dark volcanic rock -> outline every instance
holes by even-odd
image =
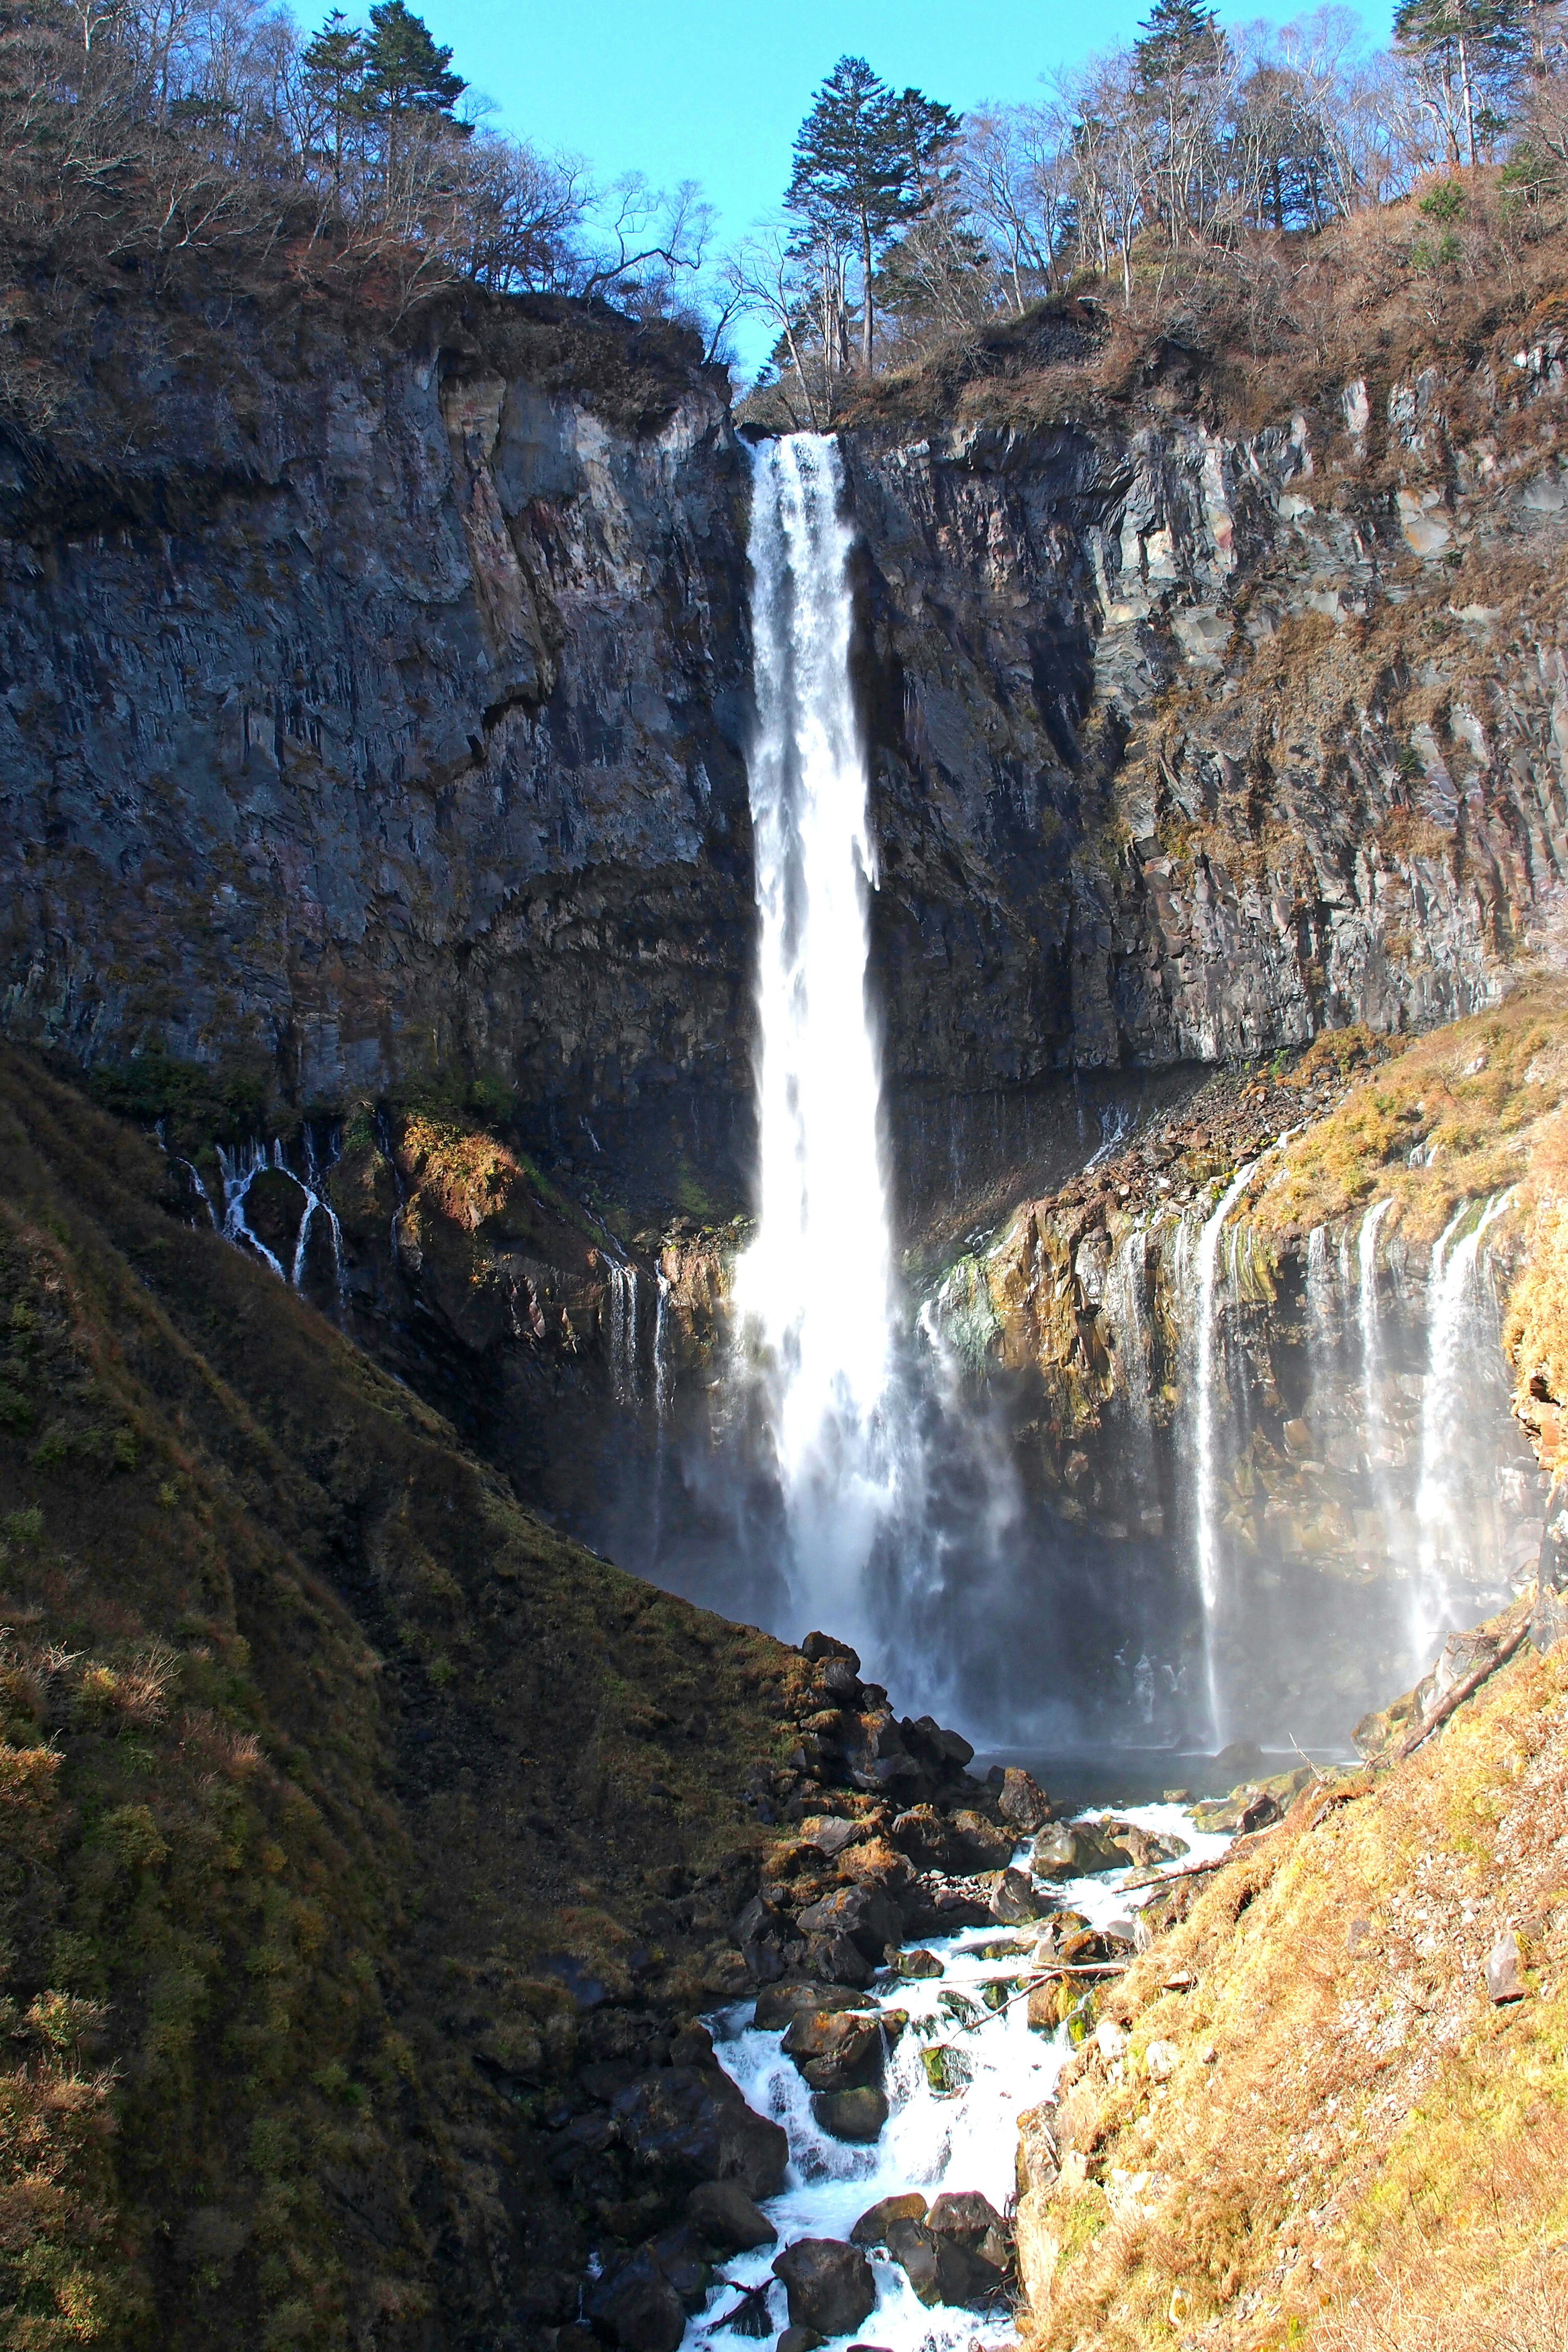
[[[708,2243],[728,2252],[750,2251],[776,2240],[776,2230],[736,2179],[700,2183],[687,2200],[686,2212],[689,2223]]]
[[[802,2239],[773,2260],[773,2270],[785,2285],[791,2326],[809,2327],[823,2336],[847,2336],[868,2315],[877,2302],[874,2277],[865,2255],[857,2246],[828,2239]]]
[[[815,2093],[812,2101],[813,2115],[821,2127],[834,2137],[850,2143],[870,2143],[879,2137],[889,2117],[889,2105],[884,2091],[872,2084],[855,2087]]]
[[[735,2179],[753,2200],[773,2196],[782,2184],[788,2154],[786,2135],[780,2126],[753,2113],[731,2080],[717,2068],[671,2068],[647,2073],[616,2097],[611,2109],[624,2145],[640,2162],[667,2176],[689,2181]]]
[[[593,2284],[584,2298],[584,2314],[596,2334],[627,2352],[675,2352],[684,2336],[688,2315],[683,2303],[651,2248],[643,2246]]]

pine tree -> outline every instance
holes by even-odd
[[[1147,89],[1168,87],[1172,82],[1212,62],[1219,35],[1216,12],[1196,5],[1196,0],[1156,0],[1133,45],[1141,79]]]
[[[363,35],[350,23],[342,11],[334,8],[322,26],[305,48],[301,63],[310,87],[329,107],[332,129],[332,164],[334,190],[341,187],[345,127],[362,112],[362,94],[366,65],[366,46]]]
[[[366,109],[387,125],[387,178],[395,179],[400,129],[403,117],[409,113],[450,119],[451,110],[468,84],[449,69],[452,49],[436,43],[426,26],[401,0],[383,0],[370,10],[371,31],[365,42],[365,70],[363,86]]]
[[[862,58],[844,57],[822,86],[797,137],[786,206],[809,223],[817,238],[858,245],[863,278],[862,363],[868,373],[873,364],[875,323],[873,281],[877,251],[896,226],[917,217],[929,205],[936,159],[958,131],[958,117],[910,89],[895,95]]]
[[[1190,211],[1194,182],[1201,187],[1201,154],[1205,147],[1203,88],[1226,53],[1215,10],[1197,5],[1197,0],[1156,0],[1133,45],[1133,57],[1139,82],[1163,132],[1170,241],[1176,246],[1183,218]],[[1161,167],[1156,162],[1154,174],[1157,199]]]
[[[1524,0],[1403,0],[1394,14],[1395,47],[1422,62],[1428,83],[1426,104],[1442,125],[1455,163],[1476,165],[1479,146],[1506,128],[1509,85],[1527,48]]]

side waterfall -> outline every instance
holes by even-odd
[[[890,1239],[879,1139],[880,1070],[867,1001],[868,898],[876,877],[868,822],[868,782],[849,680],[851,530],[840,515],[841,467],[834,440],[799,434],[755,452],[751,549],[758,728],[749,767],[760,927],[760,1231],[736,1271],[736,1298],[766,1360],[777,1470],[794,1554],[793,1596],[797,1612],[828,1614],[838,1632],[855,1616],[860,1580],[893,1493],[884,1409],[890,1374]]]
[[[1197,1286],[1194,1380],[1195,1403],[1194,1459],[1197,1570],[1204,1620],[1205,1663],[1211,1732],[1216,1748],[1225,1744],[1224,1717],[1215,1651],[1216,1624],[1222,1596],[1218,1531],[1218,1473],[1215,1430],[1216,1391],[1224,1366],[1216,1366],[1218,1255],[1226,1223],[1255,1172],[1256,1162],[1248,1162],[1237,1171],[1201,1230],[1194,1260]]]
[[[1478,1351],[1474,1313],[1482,1241],[1512,1202],[1512,1191],[1490,1198],[1477,1217],[1474,1202],[1462,1202],[1434,1247],[1427,1286],[1428,1369],[1423,1397],[1419,1480],[1416,1492],[1417,1563],[1412,1590],[1411,1643],[1417,1675],[1426,1672],[1438,1637],[1450,1630],[1449,1567],[1468,1565],[1460,1549],[1466,1522],[1460,1472]],[[1473,1217],[1471,1228],[1459,1238],[1461,1227]]]

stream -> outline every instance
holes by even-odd
[[[942,1962],[942,1975],[912,1979],[885,1971],[865,1996],[864,2008],[903,2012],[909,2021],[889,2052],[883,2085],[890,2113],[879,2139],[869,2147],[847,2144],[826,2134],[814,2119],[811,2090],[782,2047],[784,2033],[754,2027],[752,2000],[709,2017],[718,2061],[756,2110],[783,2125],[789,2139],[790,2161],[783,2191],[762,2208],[778,2233],[777,2244],[730,2258],[704,2311],[689,2325],[682,2352],[713,2345],[739,2349],[752,2340],[724,2323],[740,2302],[735,2287],[763,2284],[778,2252],[803,2237],[847,2241],[858,2219],[882,2198],[917,2189],[931,2202],[942,2191],[978,2191],[1008,2218],[1015,2200],[1018,2118],[1051,2095],[1074,2043],[1068,2024],[1047,2033],[1027,2025],[1027,2000],[1010,1998],[1030,1977],[1043,1920],[1021,1927],[977,1927],[913,1946]],[[1013,2342],[1012,2311],[1005,2298],[992,2310],[921,2304],[899,2264],[883,2249],[868,2248],[878,2299],[857,2338],[889,2352],[947,2352]],[[1081,1914],[1092,1928],[1131,1937],[1135,1910],[1158,1892],[1158,1883],[1124,1893],[1129,1869],[1062,1882],[1051,1891],[1057,1906]],[[1162,1868],[1161,1876],[1224,1853],[1230,1839],[1199,1830],[1184,1806],[1158,1801],[1115,1810],[1117,1819],[1183,1840],[1188,1851]],[[954,2087],[934,2088],[922,2054],[940,2046],[953,2054],[935,2070]],[[775,2330],[785,2326],[784,2284],[773,2283],[768,2309]],[[988,1988],[1009,2001],[993,2011],[984,1999]],[[1016,1867],[1026,1867],[1030,1839],[1014,1855]],[[1091,1822],[1107,1810],[1100,1804],[1075,1817]]]

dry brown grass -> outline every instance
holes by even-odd
[[[1415,2352],[1415,2347],[1544,2347],[1564,2294],[1559,2245],[1568,2216],[1568,1652],[1512,1666],[1410,1762],[1366,1793],[1331,1808],[1310,1789],[1283,1829],[1220,1875],[1190,1916],[1140,1961],[1106,2007],[1131,2030],[1124,2059],[1082,2058],[1063,2108],[1067,2181],[1037,2221],[1065,2252],[1025,2331],[1038,2352],[1125,2352],[1167,2344],[1251,2352],[1305,2343],[1327,2352]],[[1524,1930],[1532,1991],[1521,2003],[1494,2010],[1480,1983],[1484,1955],[1506,1927]],[[1145,2053],[1160,2039],[1178,2052],[1169,2082],[1152,2080]],[[1181,1971],[1195,1979],[1190,1992],[1162,1990]]]
[[[1568,1095],[1568,985],[1552,977],[1525,978],[1496,1009],[1436,1029],[1381,1063],[1330,1115],[1303,1131],[1267,1167],[1248,1214],[1260,1234],[1279,1242],[1298,1239],[1317,1223],[1340,1221],[1384,1197],[1395,1202],[1393,1230],[1423,1245],[1437,1235],[1462,1201],[1485,1199],[1529,1178],[1539,1155],[1553,1151]],[[1528,1209],[1522,1192],[1512,1222],[1516,1232]],[[1423,1164],[1409,1164],[1418,1144]]]

